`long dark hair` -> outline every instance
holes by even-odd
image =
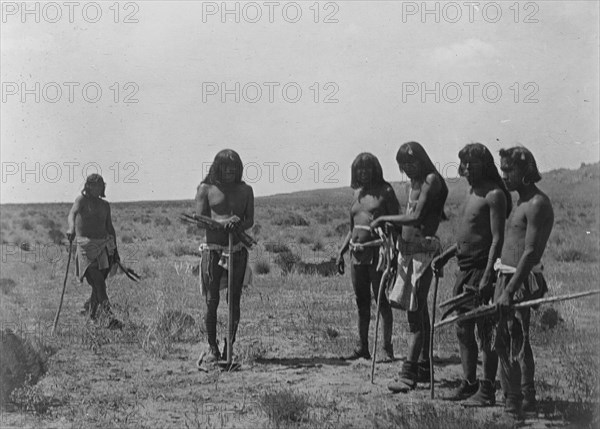
[[[508,217],[512,209],[512,201],[511,196],[503,180],[500,175],[493,158],[492,154],[486,146],[480,143],[472,143],[467,145],[459,151],[459,158],[462,162],[470,158],[474,158],[480,160],[483,165],[483,176],[497,185],[505,194],[507,203],[506,208],[506,217]],[[464,172],[463,169],[459,167],[459,174],[463,176]]]
[[[102,183],[102,190],[100,196],[101,198],[105,198],[105,193],[106,185],[101,175],[95,173],[88,176],[84,185],[84,189],[80,192],[84,196],[89,196],[91,185],[97,183]]]
[[[537,164],[533,155],[526,147],[515,146],[508,149],[501,149],[499,153],[501,158],[504,158],[510,160],[511,164],[515,165],[524,171],[524,175],[523,180],[531,184],[539,182],[542,179],[538,169]]]
[[[419,142],[411,141],[401,145],[396,156],[396,160],[399,165],[416,161],[418,161],[421,168],[418,172],[417,177],[424,180],[428,174],[434,173],[439,177],[442,189],[441,190],[440,198],[443,202],[441,206],[442,209],[441,214],[442,221],[448,219],[443,209],[449,191],[446,183],[442,175],[438,171],[423,147]]]
[[[371,153],[363,152],[358,155],[353,162],[351,168],[351,185],[352,189],[358,189],[363,185],[358,182],[357,175],[358,168],[370,168],[372,172],[371,182],[368,186],[375,186],[383,184],[390,184],[384,180],[381,165],[377,157]]]
[[[243,164],[238,153],[230,149],[224,149],[217,153],[207,175],[202,182],[208,184],[213,185],[222,184],[223,173],[226,166],[232,164],[235,168],[235,183],[242,183]]]

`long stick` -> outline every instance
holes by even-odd
[[[472,299],[475,295],[471,292],[464,292],[451,298],[439,304],[439,308],[441,308],[445,306],[461,302],[464,300]]]
[[[215,220],[209,217],[201,215],[196,215],[192,216],[184,213],[179,217],[183,222],[190,223],[195,225],[202,229],[209,230],[222,230],[224,229],[223,225],[222,225]],[[249,248],[258,243],[255,239],[244,231],[234,231],[233,234],[238,237],[241,242]]]
[[[435,319],[436,313],[436,306],[437,296],[439,281],[439,277],[437,274],[435,277],[433,299],[431,322],[429,345],[430,374],[430,393],[431,399],[434,399],[434,362],[433,358],[434,338]]]
[[[378,294],[377,303],[377,307],[375,331],[374,346],[372,354],[371,382],[374,385],[374,374],[375,368],[377,347],[378,337],[378,333],[380,314],[380,307],[383,293],[385,286],[387,282],[387,278],[389,273],[389,264],[382,276],[379,287]]]
[[[233,280],[234,276],[233,251],[233,233],[229,232],[228,236],[229,240],[228,247],[229,254],[228,269],[228,330],[227,353],[227,366],[231,368],[233,349],[233,323],[234,325],[233,316]]]
[[[63,302],[67,281],[69,270],[70,263],[72,252],[72,241],[69,241],[69,251],[67,265],[63,285],[62,291],[58,308],[55,317],[52,331],[52,335],[54,335],[58,322]]]
[[[600,294],[600,290],[591,290],[593,291],[588,291],[551,297],[543,298],[521,302],[513,305],[510,307],[516,309],[525,308],[541,304],[570,300],[592,295]],[[471,319],[473,318],[486,316],[492,314],[497,311],[497,307],[494,303],[489,305],[486,305],[462,314],[450,317],[437,323],[435,327],[440,327],[454,322],[458,322]]]

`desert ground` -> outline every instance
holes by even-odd
[[[600,427],[599,401],[600,303],[598,296],[543,306],[534,312],[532,329],[539,411],[520,422],[505,417],[499,388],[496,407],[470,410],[444,399],[458,384],[462,374],[453,324],[435,331],[435,399],[431,401],[428,382],[408,394],[391,395],[386,386],[400,369],[406,348],[407,332],[406,313],[394,310],[395,363],[377,363],[374,384],[370,383],[371,361],[344,361],[339,357],[350,353],[357,341],[357,312],[349,275],[333,275],[329,264],[349,227],[350,187],[257,198],[254,235],[260,243],[250,253],[255,283],[243,291],[240,327],[234,351],[241,368],[236,372],[198,371],[195,361],[204,349],[203,304],[196,269],[201,230],[179,222],[179,214],[193,211],[193,201],[112,203],[112,210],[122,261],[143,277],[137,284],[121,274],[109,279],[108,292],[116,315],[125,323],[122,331],[109,330],[79,314],[91,288],[76,281],[72,263],[57,333],[50,334],[66,271],[68,253],[64,235],[69,204],[1,205],[2,260],[0,286],[2,337],[1,363],[2,373],[2,427],[136,427],[193,428],[240,427],[409,428]],[[599,267],[600,166],[596,163],[573,170],[555,170],[544,174],[539,186],[551,196],[555,210],[555,224],[544,259],[545,273],[552,296],[598,288]],[[441,225],[439,234],[444,246],[451,245],[466,187],[464,180],[452,179],[446,211],[450,219]],[[438,302],[450,297],[456,266],[452,261],[440,282]],[[221,343],[226,334],[227,312],[224,298],[220,304],[218,332]],[[402,206],[406,203],[406,183],[393,183]],[[375,307],[373,302],[371,340],[373,346]]]

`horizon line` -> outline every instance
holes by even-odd
[[[314,191],[329,191],[338,190],[346,188],[350,188],[350,185],[325,188],[319,188],[301,189],[289,192],[281,192],[259,196],[255,196],[255,199],[265,198],[289,195],[298,193]],[[194,201],[193,197],[188,199],[167,199],[145,200],[110,200],[109,202],[113,204],[147,203],[172,202],[189,202]],[[72,204],[72,201],[38,201],[36,202],[0,202],[0,206],[19,205],[56,204]],[[575,168],[560,167],[545,171],[539,172],[542,174],[553,173],[551,172],[563,170],[576,171],[586,166],[600,165],[600,161],[596,161],[590,163],[582,162],[579,167]],[[387,181],[391,184],[398,183],[396,184],[408,183],[404,180],[398,181]],[[450,178],[444,178],[447,180]]]

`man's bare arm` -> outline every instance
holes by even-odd
[[[71,242],[75,236],[75,219],[79,212],[82,198],[82,196],[78,196],[75,201],[69,213],[68,218],[68,226],[67,237]]]
[[[112,222],[112,218],[110,204],[106,201],[107,210],[106,225],[106,229],[108,233],[108,234],[113,236],[115,240],[115,245],[116,243],[116,233]]]
[[[419,198],[415,210],[411,213],[381,216],[372,222],[371,227],[373,228],[384,222],[388,222],[400,225],[415,226],[421,224],[428,213],[426,213],[425,208],[431,198],[439,193],[441,186],[440,180],[436,174],[432,173],[427,176],[421,188]]]
[[[205,184],[200,184],[197,188],[197,192],[195,197],[196,205],[196,213],[200,215],[211,217],[210,207],[208,200],[208,194],[209,186]]]
[[[507,202],[506,197],[503,191],[498,188],[489,192],[486,196],[486,201],[488,204],[490,212],[490,228],[492,236],[492,241],[488,255],[488,259],[485,270],[479,285],[479,290],[489,287],[492,279],[493,267],[496,259],[500,256],[504,240],[505,219]]]
[[[349,231],[343,241],[339,251],[339,256],[343,256],[347,251],[349,248],[349,244],[351,239],[352,233],[353,232]]]
[[[387,214],[392,215],[396,215],[400,214],[400,205],[394,190],[391,186],[386,190],[385,199],[386,204],[385,205]]]
[[[541,199],[535,199],[528,208],[525,213],[527,223],[527,227],[525,237],[524,250],[518,263],[514,274],[498,301],[499,305],[510,305],[513,294],[529,275],[532,269],[540,260],[546,245],[549,234],[548,228],[550,228],[553,220],[553,216],[552,209],[548,201]]]
[[[252,187],[248,186],[248,192],[246,206],[243,219],[241,220],[239,228],[242,230],[246,230],[250,228],[254,225],[254,196]]]

